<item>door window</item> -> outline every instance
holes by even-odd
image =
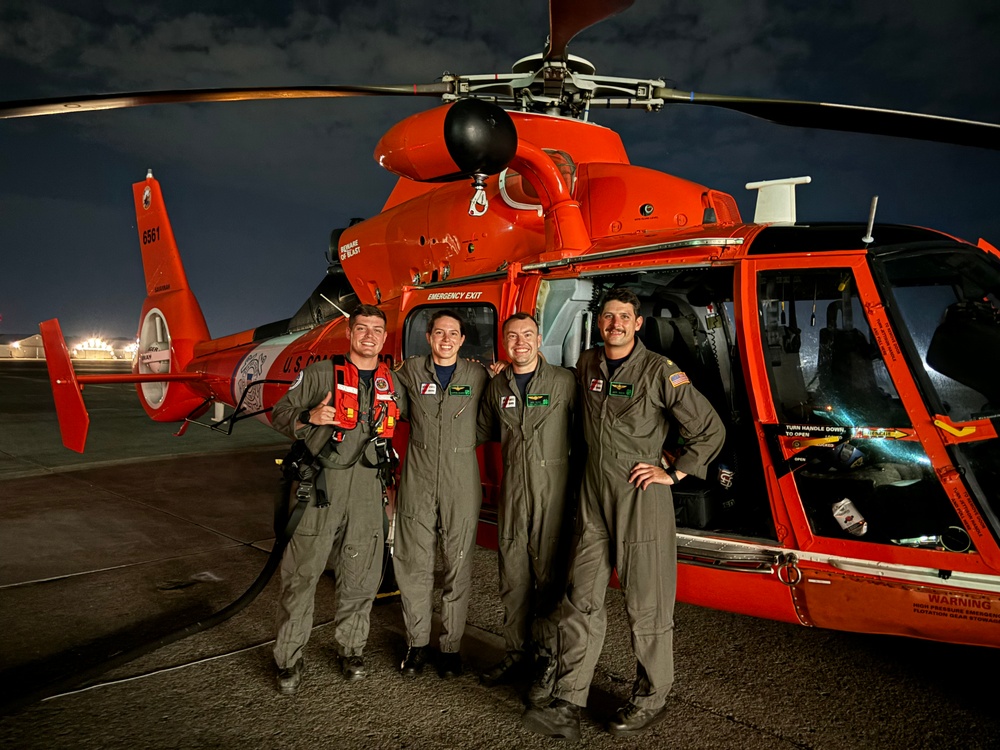
[[[850,268],[768,270],[758,275],[758,305],[763,353],[779,424],[775,428],[812,532],[820,536],[909,547],[928,547],[966,552],[970,542],[915,433],[870,330]]]
[[[467,305],[437,306],[431,305],[417,308],[408,315],[404,329],[403,352],[404,358],[430,354],[430,346],[426,338],[428,322],[437,311],[450,310],[463,321],[466,339],[459,356],[479,361],[486,367],[496,361],[496,343],[497,316],[495,308],[490,305]]]
[[[779,421],[793,423],[880,426],[901,426],[910,424],[869,328],[856,292],[852,272],[848,269],[762,271],[759,278],[759,311],[765,358],[771,380],[772,393]]]

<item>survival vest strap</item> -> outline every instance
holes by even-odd
[[[336,355],[331,358],[334,369],[335,390],[334,388],[335,430],[331,439],[335,442],[342,442],[346,432],[356,427],[361,413],[359,398],[359,385],[360,378],[358,368],[343,355]],[[373,375],[374,399],[370,423],[373,427],[372,433],[379,438],[390,439],[400,415],[390,370],[386,364],[380,361]]]
[[[280,463],[282,474],[283,495],[286,500],[283,510],[290,505],[292,487],[295,487],[295,497],[299,516],[303,508],[311,502],[320,508],[327,507],[329,502],[325,494],[316,484],[316,480],[322,468],[315,457],[309,450],[305,440],[295,440],[288,453]],[[280,517],[281,513],[276,508],[275,525],[275,533],[279,534],[279,526],[283,526],[284,522]]]

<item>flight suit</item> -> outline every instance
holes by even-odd
[[[642,491],[629,482],[630,472],[637,463],[660,464],[662,448],[670,430],[669,414],[678,426],[684,442],[673,468],[704,479],[708,464],[723,447],[724,427],[716,411],[669,359],[649,351],[637,338],[633,352],[610,379],[602,347],[586,351],[577,363],[584,435],[588,450],[566,597],[561,608],[559,668],[554,697],[584,706],[606,631],[605,595],[613,567],[617,569],[632,635],[633,648],[638,664],[631,702],[642,709],[662,708],[673,681],[673,614],[676,586],[675,517],[671,491],[668,485],[652,484]]]
[[[369,631],[369,615],[379,586],[384,539],[382,493],[371,442],[374,436],[370,418],[374,384],[359,383],[360,412],[357,427],[345,432],[343,442],[331,443],[332,426],[307,426],[295,432],[295,423],[302,411],[320,404],[329,390],[335,394],[333,362],[326,360],[308,366],[302,373],[302,381],[294,384],[272,409],[272,425],[291,437],[305,439],[310,450],[318,456],[323,469],[318,475],[317,490],[324,493],[330,506],[321,508],[309,503],[284,553],[280,568],[280,593],[274,654],[278,669],[287,669],[299,660],[312,628],[316,585],[330,558],[338,591],[334,633],[341,656],[361,656]],[[393,377],[396,398],[405,412],[405,393]]]
[[[431,356],[408,358],[395,373],[408,392],[410,432],[397,499],[393,565],[400,590],[408,647],[426,646],[430,640],[436,552],[440,536],[444,558],[440,651],[447,653],[457,653],[464,630],[471,587],[471,553],[475,543],[482,492],[476,448],[478,405],[490,376],[480,364],[459,358],[448,387],[440,385]]]
[[[511,366],[490,381],[480,407],[479,425],[481,442],[499,435],[504,462],[498,511],[498,538],[499,588],[505,614],[503,633],[507,652],[522,652],[532,640],[540,656],[554,657],[558,638],[556,608],[565,590],[567,560],[571,531],[566,522],[570,510],[567,489],[570,471],[571,433],[577,398],[576,378],[569,370],[550,365],[540,356],[537,368],[526,388],[526,398],[522,400]]]

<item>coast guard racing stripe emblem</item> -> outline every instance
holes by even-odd
[[[421,383],[420,388],[420,393],[423,395],[435,395],[437,391],[437,383]]]

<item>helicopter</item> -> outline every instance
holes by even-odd
[[[358,303],[379,304],[390,322],[384,357],[391,362],[426,353],[425,322],[440,308],[458,310],[469,328],[464,354],[488,365],[501,356],[498,327],[515,310],[536,315],[547,361],[571,368],[582,351],[598,342],[595,319],[601,294],[614,287],[627,287],[641,299],[643,343],[677,362],[723,417],[729,438],[705,480],[686,479],[674,493],[678,525],[678,600],[806,626],[1000,647],[1000,443],[997,439],[1000,399],[992,368],[1000,340],[1000,250],[982,239],[976,245],[933,229],[878,223],[874,200],[866,223],[797,223],[794,192],[807,178],[759,181],[754,220],[744,220],[732,195],[630,162],[619,134],[589,121],[597,107],[657,110],[672,106],[715,106],[792,126],[865,132],[1000,150],[1000,125],[845,105],[721,96],[679,90],[661,79],[608,78],[566,48],[580,31],[630,7],[632,0],[550,1],[550,39],[543,52],[517,60],[509,73],[443,77],[431,84],[168,91],[0,104],[0,118],[183,102],[310,97],[429,96],[443,103],[400,121],[380,139],[375,160],[399,178],[380,213],[332,232],[326,276],[290,318],[213,340],[186,276],[158,180],[150,173],[132,187],[146,286],[132,375],[76,376],[56,320],[41,324],[64,444],[82,452],[89,422],[80,387],[91,382],[133,382],[145,411],[153,420],[187,425],[214,410],[221,430],[249,417],[267,421],[270,408],[304,367],[345,350],[344,313]],[[499,485],[499,452],[489,444],[481,452],[485,507],[478,540],[490,545]]]

